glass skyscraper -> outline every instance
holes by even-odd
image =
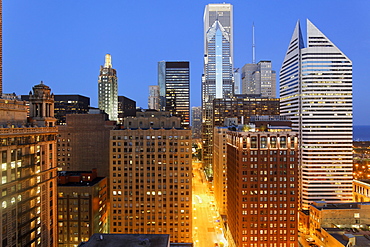
[[[160,110],[165,111],[169,111],[173,116],[177,116],[181,118],[181,126],[186,129],[188,129],[190,125],[190,71],[189,62],[185,61],[173,61],[175,62],[160,61],[158,64],[158,81],[160,101]]]
[[[116,70],[112,68],[111,58],[111,54],[106,54],[105,59],[105,65],[100,67],[100,74],[98,80],[98,106],[100,110],[104,110],[109,116],[109,120],[113,121],[117,121],[118,117],[118,87]]]
[[[230,4],[210,4],[205,7],[204,18],[204,72],[202,78],[202,128],[203,150],[203,159],[206,166],[211,165],[212,155],[213,111],[213,100],[216,98],[229,98],[233,96],[233,21],[233,6]]]
[[[280,73],[280,89],[281,103],[280,110],[282,115],[291,117],[293,130],[299,132],[300,148],[300,172],[301,206],[306,209],[310,202],[323,200],[330,202],[352,201],[352,64],[351,60],[328,39],[320,30],[307,19],[307,47],[304,46],[301,30],[298,21],[293,34]]]

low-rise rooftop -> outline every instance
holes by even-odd
[[[88,242],[81,243],[78,247],[150,247],[168,247],[170,242],[170,234],[102,234],[94,233],[90,238]]]

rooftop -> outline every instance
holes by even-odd
[[[360,209],[362,205],[370,205],[370,202],[349,203],[327,203],[323,201],[317,201],[310,205],[318,209],[324,209],[322,210],[329,209]]]
[[[71,187],[76,186],[74,187],[80,186],[78,187],[87,186],[93,186],[98,183],[106,177],[98,177],[93,180],[91,181],[72,182],[69,182],[65,184],[62,184],[58,183],[58,188],[59,186],[62,187]]]
[[[170,234],[102,234],[94,233],[90,238],[88,242],[82,243],[78,246],[81,247],[138,247],[168,247],[170,240]]]

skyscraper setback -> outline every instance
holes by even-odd
[[[111,58],[111,54],[106,54],[105,59],[105,65],[100,67],[100,73],[98,81],[98,105],[99,109],[104,110],[109,116],[109,120],[113,121],[117,121],[118,115],[118,87],[116,70],[112,68]]]
[[[212,114],[213,102],[214,98],[230,98],[233,94],[233,31],[233,9],[231,4],[210,4],[206,6],[204,14],[204,70],[202,78],[202,132],[204,145],[203,148],[203,158],[206,165],[210,165],[212,158],[212,148],[211,141],[213,130],[213,118]]]
[[[307,208],[308,204],[313,201],[323,200],[330,202],[352,201],[352,64],[351,60],[330,41],[320,30],[307,19],[307,34],[308,46],[304,47],[299,21],[296,26],[287,51],[280,74],[281,115],[289,116],[292,121],[293,130],[298,131],[300,140],[301,198],[302,207]]]

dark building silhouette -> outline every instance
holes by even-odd
[[[87,114],[89,111],[90,102],[90,98],[80,95],[54,95],[54,114],[57,119],[57,125],[64,125],[66,122],[66,115],[69,114]]]
[[[76,95],[70,94],[72,95],[54,95],[54,117],[57,119],[56,124],[59,125],[65,125],[66,123],[66,115],[69,114],[86,114],[89,112],[90,102],[90,98],[85,96],[80,95]],[[28,101],[30,100],[30,95],[22,95],[20,96],[21,100]]]
[[[66,121],[66,125],[62,125],[58,126],[58,166],[61,171],[85,171],[97,168],[100,175],[105,177],[109,175],[109,131],[114,128],[114,122],[107,120],[107,114],[75,114],[67,115]]]
[[[121,123],[125,117],[132,116],[136,116],[136,101],[135,101],[124,96],[118,96],[118,122]]]

